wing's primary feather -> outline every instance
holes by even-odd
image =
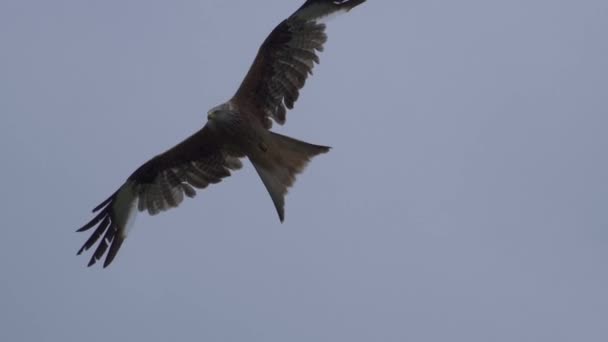
[[[87,266],[92,266],[105,255],[104,268],[112,262],[127,235],[129,227],[137,211],[146,211],[151,215],[176,207],[183,201],[184,196],[190,198],[196,195],[195,188],[202,189],[230,175],[230,170],[236,170],[242,167],[241,156],[228,153],[211,130],[206,127],[166,152],[157,156],[140,166],[115,193],[94,209],[99,214],[77,231],[81,232],[96,227],[90,237],[79,250],[77,254],[86,251],[99,242]]]
[[[266,128],[270,128],[272,124],[269,118],[280,124],[285,124],[287,109],[292,109],[299,96],[299,92],[305,84],[308,75],[312,75],[314,64],[320,62],[317,53],[323,50],[323,46],[327,39],[325,32],[325,25],[321,19],[336,13],[348,11],[366,0],[344,0],[340,1],[324,0],[308,0],[295,12],[276,27],[262,44],[246,76],[232,100],[239,108],[244,109],[256,114]]]

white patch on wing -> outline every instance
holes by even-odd
[[[314,20],[317,23],[326,23],[338,16],[342,14],[343,13],[345,13],[349,10],[343,9],[336,11],[319,17]]]
[[[135,184],[131,181],[127,181],[120,189],[112,206],[113,218],[115,224],[118,228],[121,237],[126,238],[131,228],[132,228],[137,211],[137,204],[138,200],[135,191]]]
[[[337,10],[329,5],[325,3],[315,4],[311,5],[306,8],[302,9],[298,12],[296,16],[302,19],[309,21],[322,22],[326,22],[331,19],[338,15],[343,13],[348,12],[349,8],[345,7]],[[334,4],[338,5],[348,1],[334,1]]]

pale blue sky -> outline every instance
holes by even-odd
[[[0,152],[3,157],[0,246],[0,341],[9,341],[479,341],[608,341],[608,164],[605,153],[608,146],[608,4],[605,0],[423,1],[372,0],[329,23],[329,40],[318,65],[281,132],[312,143],[334,146],[331,152],[315,159],[287,196],[285,224],[280,224],[265,189],[250,165],[176,209],[153,218],[142,214],[111,268],[85,268],[88,258],[74,255],[88,235],[73,232],[91,217],[90,210],[115,190],[136,167],[204,125],[207,110],[233,95],[261,43],[274,26],[302,4],[303,0],[231,1],[147,1],[3,0],[0,4]]]

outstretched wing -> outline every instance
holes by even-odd
[[[210,184],[217,183],[230,175],[230,170],[236,170],[242,167],[239,155],[227,152],[213,131],[205,127],[168,151],[153,158],[138,168],[117,191],[93,210],[97,215],[77,231],[85,231],[96,227],[90,237],[79,250],[78,255],[91,248],[98,241],[100,241],[87,266],[92,266],[107,253],[103,266],[106,267],[112,262],[127,234],[129,226],[137,211],[147,211],[151,216],[179,205],[185,197],[194,197],[197,189],[204,189]]]
[[[247,109],[257,115],[267,129],[272,125],[270,118],[280,124],[285,123],[286,109],[292,109],[299,95],[299,90],[303,87],[308,76],[312,74],[314,63],[320,63],[316,52],[323,51],[323,45],[326,41],[325,26],[321,21],[326,16],[340,12],[345,12],[364,2],[366,0],[308,0],[295,12],[275,28],[262,44],[251,67],[232,100],[238,107]]]

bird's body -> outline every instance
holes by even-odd
[[[194,197],[197,189],[202,189],[221,180],[242,167],[241,159],[246,157],[254,166],[270,195],[281,221],[284,221],[284,198],[288,188],[292,186],[298,173],[302,172],[312,157],[328,151],[329,147],[307,143],[270,131],[273,121],[283,125],[287,108],[291,109],[315,63],[319,63],[316,51],[321,51],[326,40],[325,25],[319,20],[328,15],[352,9],[366,0],[308,0],[293,14],[274,29],[262,45],[248,73],[233,98],[209,111],[207,123],[198,131],[174,147],[154,157],[134,171],[117,191],[92,211],[98,214],[78,231],[84,231],[96,227],[91,236],[78,252],[78,255],[100,241],[89,263],[89,267],[106,254],[104,268],[111,263],[127,235],[129,228],[137,211],[146,211],[151,215],[176,207],[187,197]]]

